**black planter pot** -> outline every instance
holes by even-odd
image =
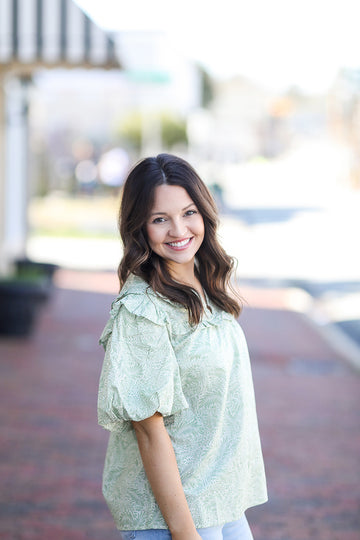
[[[40,280],[29,281],[13,280],[0,281],[0,335],[15,336],[29,336],[33,329],[40,308],[44,301],[48,295],[47,287],[44,281]]]
[[[17,272],[17,274],[22,274],[34,271],[41,275],[45,275],[52,278],[55,272],[59,268],[57,265],[49,263],[44,263],[33,261],[24,257],[23,259],[19,259],[15,260],[15,264]]]
[[[41,278],[48,291],[48,296],[49,296],[53,287],[53,278],[56,271],[59,267],[57,265],[49,263],[44,263],[36,262],[26,258],[14,260],[15,264],[16,275],[20,277],[24,277],[31,276],[34,278]]]

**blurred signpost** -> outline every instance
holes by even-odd
[[[171,77],[169,73],[165,71],[157,70],[147,70],[141,69],[143,70],[126,70],[122,73],[130,80],[136,83],[149,84],[147,83],[154,84],[167,84],[171,82]]]

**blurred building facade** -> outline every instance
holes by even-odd
[[[329,119],[347,141],[352,140],[354,171],[359,160],[358,151],[359,85],[352,76],[342,74],[333,91],[331,105],[327,110],[325,96],[306,96],[293,89],[280,95],[242,76],[214,81],[202,68],[173,47],[164,32],[123,32],[111,38],[97,27],[72,0],[0,0],[0,254],[2,271],[10,259],[24,254],[27,234],[27,204],[30,195],[45,195],[55,190],[68,194],[93,194],[97,188],[116,188],[120,185],[127,166],[142,156],[166,150],[181,154],[206,173],[204,178],[214,185],[221,184],[222,168],[229,164],[271,160],[283,156],[296,140],[325,135]]]
[[[73,73],[63,70],[54,72],[42,71],[36,75],[31,100],[31,124],[33,140],[33,164],[35,192],[71,187],[71,177],[79,161],[90,160],[96,168],[102,158],[102,154],[116,148],[127,152],[132,163],[140,156],[171,149],[179,138],[186,144],[186,119],[191,112],[201,106],[203,85],[201,70],[177,51],[172,49],[162,33],[151,32],[147,33],[128,33],[117,35],[117,48],[122,60],[122,70],[104,73],[96,70],[87,71],[79,70]],[[100,168],[97,180],[101,183],[102,179]]]
[[[116,53],[113,41],[85,15],[79,7],[71,0],[1,0],[0,5],[0,262],[1,273],[5,271],[10,260],[25,255],[27,228],[26,210],[28,198],[29,142],[29,88],[34,74],[37,70],[45,68],[86,68],[119,69],[120,65]]]

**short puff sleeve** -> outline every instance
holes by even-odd
[[[140,311],[134,295],[130,295],[113,303],[112,316],[106,326],[100,341],[105,346],[105,357],[100,379],[98,401],[98,420],[100,425],[109,430],[119,432],[131,428],[129,420],[140,421],[160,412],[163,416],[170,416],[189,407],[182,390],[179,368],[169,337],[165,322],[157,316],[151,304],[147,310],[143,303]]]

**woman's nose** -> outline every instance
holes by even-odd
[[[181,219],[175,219],[171,221],[171,226],[169,231],[169,235],[175,238],[180,238],[184,236],[186,232],[186,227],[184,223],[183,223]]]

